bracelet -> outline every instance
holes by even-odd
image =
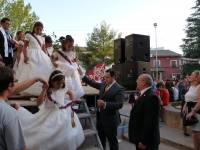
[[[191,109],[194,110],[195,112],[199,111],[197,109],[193,108]]]
[[[35,77],[35,81],[38,82],[39,80],[39,78],[37,77]]]

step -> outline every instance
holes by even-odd
[[[85,118],[89,118],[91,115],[92,114],[84,113],[78,113],[77,115],[79,119]]]
[[[83,99],[77,99],[73,101],[75,102],[73,103],[83,103],[87,100]]]
[[[27,96],[17,95],[13,95],[7,99],[12,100],[30,100],[31,96]]]
[[[97,147],[93,147],[95,148],[90,148],[84,150],[103,150]]]
[[[83,130],[85,137],[87,136],[94,135],[98,133],[96,130],[88,129],[84,130]]]

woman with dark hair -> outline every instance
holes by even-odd
[[[174,91],[171,85],[171,82],[169,81],[168,80],[165,84],[165,86],[169,93],[169,102],[174,102]]]
[[[24,59],[20,59],[19,66],[16,74],[19,81],[23,81],[25,80],[39,75],[48,80],[49,76],[54,69],[54,68],[49,58],[46,54],[45,43],[45,39],[41,36],[43,28],[43,24],[40,22],[36,22],[34,25],[33,30],[30,35],[28,32],[25,36],[24,45],[23,49]],[[41,90],[42,90],[41,85],[42,84],[38,83],[19,94],[26,95],[33,95],[37,96],[39,95]]]
[[[158,82],[156,86],[158,91],[160,91],[160,97],[162,102],[162,106],[167,106],[169,103],[169,93],[167,89],[166,90],[165,86],[163,82],[159,82],[159,84]]]
[[[74,39],[69,35],[68,34],[62,44],[62,48],[60,51],[60,49],[55,52],[51,55],[51,60],[53,65],[60,70],[65,74],[65,82],[68,88],[74,93],[75,99],[77,99],[83,96],[84,95],[84,91],[81,84],[80,77],[77,70],[80,66],[77,64],[78,60],[78,59],[75,52],[73,51],[74,45]],[[55,58],[59,59],[55,62]]]
[[[45,36],[45,44],[46,54],[50,57],[52,54],[53,53],[52,40],[50,36]]]

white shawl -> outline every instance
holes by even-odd
[[[0,29],[4,37],[4,46],[5,50],[4,48],[5,56],[3,57],[8,57],[9,52],[8,45],[7,37],[4,29],[1,27]],[[11,50],[12,56],[13,58],[13,51],[11,46]],[[10,35],[9,34],[9,36],[10,36]],[[10,38],[11,40],[11,37]]]

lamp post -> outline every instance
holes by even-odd
[[[156,77],[158,80],[158,68],[157,55],[157,36],[156,31],[157,23],[154,23],[155,30],[155,34],[156,48]]]

